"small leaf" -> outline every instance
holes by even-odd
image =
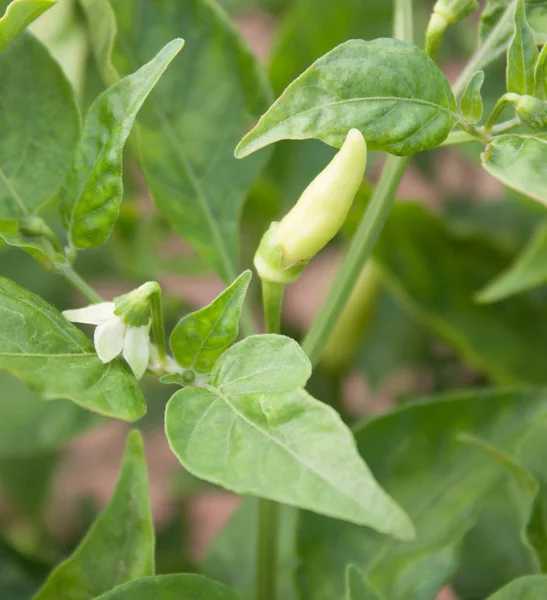
[[[358,458],[352,435],[333,408],[312,398],[302,388],[312,372],[309,361],[295,341],[281,336],[262,335],[248,337],[225,352],[214,367],[209,384],[203,388],[191,387],[178,391],[169,401],[166,413],[166,431],[171,448],[185,468],[196,476],[242,494],[256,495],[372,527],[379,531],[407,539],[413,536],[412,525],[404,514],[376,483],[366,465]]]
[[[508,268],[485,286],[477,295],[477,301],[483,303],[497,302],[517,294],[534,288],[547,282],[547,224],[543,224],[537,231],[529,244]]]
[[[544,600],[547,595],[547,575],[529,575],[516,580],[512,582],[494,594],[488,597],[487,600]]]
[[[0,212],[0,218],[16,219],[24,215],[37,213],[56,196],[70,162],[79,131],[79,117],[73,91],[61,69],[43,45],[30,34],[25,32],[12,41],[0,57],[0,81],[10,83],[3,86],[0,104]]]
[[[362,571],[354,565],[349,565],[346,571],[346,600],[382,600],[381,596],[372,586]]]
[[[383,150],[399,155],[408,155],[437,146],[446,139],[456,120],[454,96],[447,80],[437,66],[426,54],[411,43],[388,39],[379,39],[374,41],[351,40],[339,46],[318,60],[293,82],[260,120],[256,127],[242,139],[236,150],[236,156],[242,158],[269,144],[284,139],[298,139],[317,138],[333,146],[340,147],[351,127],[362,131],[370,150]]]
[[[144,415],[146,408],[142,392],[127,366],[119,359],[105,365],[98,359],[91,341],[55,309],[36,295],[24,289],[7,279],[0,277],[0,369],[11,373],[48,399],[68,398],[88,409],[106,415],[127,420],[136,420]]]
[[[65,261],[64,257],[58,253],[49,240],[43,237],[38,237],[27,234],[21,230],[17,221],[13,221],[15,229],[9,232],[0,227],[0,237],[9,245],[22,249],[30,255],[47,270],[52,270],[56,261]]]
[[[250,271],[245,271],[237,280],[210,304],[200,310],[185,316],[174,328],[170,338],[170,345],[175,359],[182,366],[188,369],[192,369],[199,373],[210,373],[214,365],[223,353],[234,341],[238,334],[240,317],[247,290],[252,276]]]
[[[537,200],[547,206],[547,139],[532,136],[504,135],[496,138],[488,145],[485,151],[481,156],[482,165],[490,174],[512,189]]]
[[[100,515],[76,551],[53,571],[42,588],[34,600],[89,600],[127,582],[153,575],[154,571],[154,532],[150,509],[149,488],[141,434],[135,430],[128,435],[122,466],[114,493],[108,505]]]
[[[156,57],[136,72],[113,85],[100,95],[89,109],[72,165],[61,191],[61,214],[64,226],[68,232],[70,245],[76,248],[87,248],[103,244],[110,235],[118,215],[123,192],[122,173],[122,152],[139,110],[161,75],[183,46],[183,40],[177,39],[165,46]]]
[[[484,71],[477,71],[472,77],[461,99],[461,113],[465,120],[473,125],[479,122],[483,113],[483,102],[481,93],[481,89],[484,82],[485,76]]]
[[[533,95],[534,91],[534,71],[538,57],[538,51],[532,30],[527,21],[524,4],[524,0],[518,0],[515,11],[515,27],[513,36],[508,49],[507,60],[507,91],[521,95]]]
[[[144,578],[126,584],[96,598],[96,600],[239,600],[238,596],[231,590],[225,586],[199,575],[189,574],[179,574]]]
[[[8,43],[20,33],[46,10],[55,5],[58,0],[13,0],[7,7],[5,13],[0,19],[0,52],[2,52]]]
[[[534,95],[541,100],[547,100],[547,44],[545,44],[540,53],[535,67],[534,78]]]

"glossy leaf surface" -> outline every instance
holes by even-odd
[[[491,596],[486,600],[543,600],[547,594],[547,576],[543,575],[532,576],[524,577],[509,584]]]
[[[129,581],[153,575],[154,571],[154,533],[150,509],[149,489],[141,433],[132,430],[127,440],[123,461],[115,491],[108,505],[100,515],[76,551],[53,571],[42,588],[34,600],[89,600]]]
[[[509,187],[542,203],[547,205],[547,140],[543,138],[514,135],[505,135],[494,139],[481,156],[483,167],[492,175]]]
[[[250,185],[267,159],[266,153],[244,163],[236,161],[233,156],[234,147],[251,121],[264,111],[269,100],[269,90],[262,69],[232,24],[214,3],[202,0],[159,0],[152,3],[145,0],[129,3],[124,0],[112,0],[117,24],[117,41],[113,54],[113,63],[121,76],[131,72],[152,52],[172,38],[179,36],[186,40],[185,50],[154,91],[147,106],[139,118],[142,161],[147,182],[155,202],[177,232],[192,244],[204,260],[218,272],[228,284],[237,276],[239,216]]]
[[[180,574],[145,578],[126,584],[98,597],[96,600],[216,600],[239,600],[238,596],[226,586],[201,576],[192,574]]]
[[[366,466],[357,456],[352,435],[332,408],[314,399],[302,389],[311,373],[309,361],[295,341],[281,336],[250,336],[225,352],[214,367],[209,384],[204,388],[186,388],[176,393],[169,402],[166,414],[166,431],[172,449],[186,469],[197,476],[242,494],[256,495],[352,521],[403,538],[412,538],[412,526],[405,515],[377,485]]]
[[[45,11],[53,6],[59,0],[15,0],[8,5],[5,13],[0,19],[0,52],[3,51],[7,44],[26,28],[32,22],[37,18]]]
[[[241,142],[236,151],[237,157],[243,157],[269,144],[284,139],[298,139],[317,138],[336,147],[341,146],[349,129],[356,128],[363,133],[371,150],[385,150],[398,155],[407,155],[439,145],[447,136],[455,122],[455,100],[447,80],[433,61],[413,44],[390,39],[380,39],[370,42],[351,40],[339,46],[318,60],[289,86],[253,129]]]
[[[105,415],[127,420],[136,420],[145,414],[145,401],[137,382],[120,358],[105,365],[98,359],[91,341],[55,309],[36,295],[24,289],[7,279],[0,277],[0,369],[13,374],[47,399],[68,398],[88,409]]]
[[[61,214],[64,226],[68,230],[69,242],[74,248],[87,248],[103,244],[110,234],[117,218],[123,193],[122,172],[122,152],[139,110],[156,83],[183,46],[183,40],[173,40],[152,60],[133,74],[126,77],[103,92],[89,109],[72,165],[61,191]]]
[[[214,365],[221,355],[235,340],[238,334],[241,312],[251,277],[251,271],[246,271],[230,286],[209,305],[184,317],[174,328],[170,338],[170,345],[176,361],[182,366],[188,369],[193,369],[200,373],[210,373]]]

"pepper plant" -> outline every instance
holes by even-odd
[[[462,600],[547,598],[547,391],[547,295],[547,165],[547,4],[542,0],[385,0],[241,0],[3,0],[0,22],[0,371],[0,482],[26,527],[3,521],[0,548],[0,596],[9,600],[167,600],[171,598],[233,600],[434,600],[443,590]],[[197,487],[221,488],[242,496],[241,507],[198,564],[184,558],[177,522],[167,528],[180,544],[166,561],[164,533],[154,533],[142,432],[163,420],[168,446]],[[62,446],[108,420],[133,421],[113,497],[73,548],[66,548],[47,527],[44,506]],[[395,203],[405,172],[419,172],[433,182],[449,155],[463,161],[470,178],[479,171],[506,187],[504,199],[487,204],[475,198],[443,199],[436,214],[419,203]],[[429,398],[409,392],[380,415],[359,420],[342,401],[347,373],[364,372],[372,388],[397,367],[426,366],[435,377]],[[317,255],[334,247],[343,256],[322,306],[307,332],[283,320],[283,298]],[[256,58],[231,17],[249,9],[269,11],[279,25],[268,69]],[[214,274],[225,283],[221,294],[195,312],[166,289],[165,280],[179,275]],[[451,85],[442,67],[455,59],[460,72]],[[119,293],[98,292],[100,280],[116,281]],[[174,239],[180,254],[168,259],[162,245]]]

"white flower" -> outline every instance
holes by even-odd
[[[150,356],[150,339],[149,334],[150,324],[139,327],[127,327],[121,318],[114,314],[114,302],[103,302],[80,309],[63,311],[63,315],[72,322],[96,325],[94,336],[94,344],[99,358],[104,364],[111,361],[123,352],[123,356],[131,368],[136,378],[141,379],[148,365]]]

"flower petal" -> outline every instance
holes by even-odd
[[[68,321],[96,325],[100,325],[114,316],[114,302],[104,302],[85,307],[80,309],[70,310],[66,310],[62,313]]]
[[[94,338],[95,348],[100,359],[104,363],[108,363],[118,356],[122,350],[124,343],[126,328],[121,319],[115,316],[96,327]]]
[[[150,339],[149,335],[150,325],[139,327],[128,327],[126,332],[123,350],[123,356],[131,368],[136,378],[141,379],[149,363],[150,353]]]

